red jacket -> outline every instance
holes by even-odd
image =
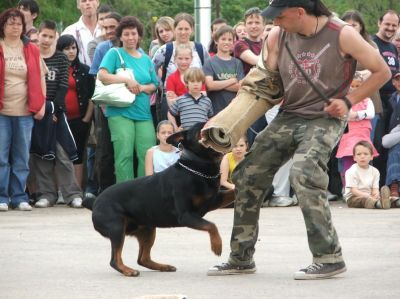
[[[36,113],[40,110],[43,105],[45,100],[45,96],[42,89],[41,80],[41,69],[40,52],[37,46],[27,40],[23,39],[24,44],[23,48],[25,59],[27,66],[27,77],[28,99],[28,108],[31,113]],[[4,53],[2,48],[0,45],[0,112],[3,108],[4,91],[5,73],[5,64]]]

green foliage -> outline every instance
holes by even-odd
[[[106,1],[102,0],[99,2],[110,4],[122,15],[133,15],[138,17],[144,24],[146,34],[144,42],[144,49],[149,42],[153,38],[152,34],[155,21],[158,17],[166,15],[173,16],[180,12],[186,12],[194,14],[194,0],[108,0]],[[377,30],[377,22],[381,14],[388,9],[393,9],[400,13],[400,0],[322,0],[332,11],[336,12],[339,16],[349,9],[357,9],[363,14],[367,28],[370,33],[375,33]],[[76,7],[76,0],[37,0],[40,6],[40,15],[36,25],[43,19],[51,19],[57,21],[61,30],[70,24],[76,22],[80,15],[79,11]],[[220,2],[220,16],[226,19],[232,26],[242,19],[244,13],[248,8],[257,6],[264,10],[267,4],[267,0],[212,0],[213,9],[212,16],[215,19],[216,3]],[[0,11],[10,7],[15,6],[18,0],[0,0]]]

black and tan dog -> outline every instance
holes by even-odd
[[[234,191],[219,191],[221,154],[209,148],[205,148],[199,143],[200,131],[204,124],[199,123],[189,130],[179,132],[170,136],[166,141],[171,144],[179,144],[182,149],[182,155],[176,163],[160,173],[117,184],[108,188],[94,200],[84,200],[84,206],[92,210],[92,217],[94,228],[103,236],[110,239],[112,250],[110,265],[115,269],[127,276],[138,276],[140,272],[124,265],[122,258],[122,252],[125,236],[132,235],[138,239],[139,245],[138,264],[153,270],[166,271],[176,271],[175,267],[170,265],[157,263],[151,259],[150,252],[155,240],[156,232],[156,227],[186,227],[209,232],[212,251],[217,255],[221,255],[222,249],[222,241],[216,225],[202,218],[207,212],[227,205],[234,200]]]

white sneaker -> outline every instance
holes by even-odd
[[[273,196],[272,199],[269,200],[269,202],[268,206],[271,207],[285,207],[293,205],[294,202],[292,198],[284,196]]]
[[[0,203],[0,211],[5,211],[3,212],[8,211],[9,207],[8,209],[8,204],[4,203]]]
[[[76,198],[74,198],[71,203],[72,204],[70,204],[72,208],[82,208],[82,198],[78,197]]]
[[[25,202],[22,202],[17,206],[16,210],[23,211],[32,211],[32,207],[28,204],[30,203]]]
[[[46,208],[50,207],[50,203],[48,199],[44,198],[39,199],[37,202],[36,202],[34,206],[37,208]]]

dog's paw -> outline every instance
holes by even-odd
[[[176,272],[177,269],[175,269],[177,268],[171,265],[162,265],[164,266],[160,268],[160,271],[163,272]]]
[[[123,275],[130,277],[136,277],[140,275],[140,272],[136,270],[132,269],[127,269],[123,271],[122,270]]]
[[[211,248],[214,253],[219,256],[222,254],[222,241],[219,235],[217,235],[217,236],[211,239]]]

